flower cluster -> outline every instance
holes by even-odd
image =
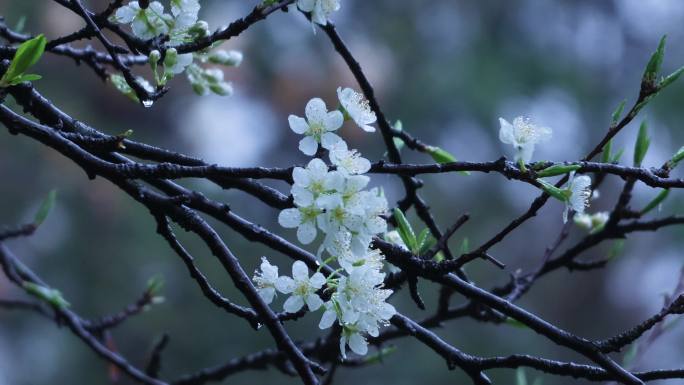
[[[164,85],[174,76],[185,72],[188,80],[197,94],[202,95],[213,93],[220,95],[232,95],[232,87],[230,83],[224,81],[223,71],[218,68],[205,68],[196,63],[207,63],[226,66],[238,66],[242,60],[242,53],[235,51],[215,50],[216,44],[206,49],[193,53],[178,53],[175,47],[209,35],[209,28],[207,22],[197,19],[200,8],[199,0],[170,0],[170,13],[165,13],[164,5],[158,1],[150,2],[147,8],[142,9],[137,1],[132,1],[116,10],[110,18],[112,22],[123,24],[130,24],[133,34],[142,39],[151,39],[165,34],[169,38],[163,53],[157,50],[152,50],[149,54],[149,60],[157,85]],[[120,90],[130,96],[129,88],[116,86]],[[147,90],[148,81],[138,80]],[[157,71],[160,61],[162,65],[161,71]],[[120,83],[120,79],[112,82]]]
[[[383,216],[388,210],[387,200],[379,188],[366,189],[370,179],[365,173],[370,170],[370,162],[354,150],[350,150],[344,140],[332,132],[342,126],[345,116],[367,131],[370,123],[367,104],[360,98],[344,98],[341,102],[346,113],[338,111],[328,112],[324,102],[317,98],[310,100],[305,109],[305,118],[290,115],[289,122],[293,132],[305,135],[298,148],[307,155],[316,155],[319,144],[328,151],[331,168],[319,157],[312,158],[305,167],[295,167],[292,174],[294,182],[290,190],[296,207],[283,210],[277,219],[284,228],[297,228],[297,238],[303,244],[310,244],[315,240],[319,231],[325,234],[318,251],[319,258],[327,255],[321,266],[337,262],[340,268],[326,278],[318,270],[310,276],[306,265],[300,261],[293,262],[291,277],[278,275],[278,269],[264,258],[254,277],[254,281],[263,299],[270,304],[277,292],[289,295],[283,306],[286,312],[297,312],[306,304],[309,311],[325,309],[318,327],[325,329],[336,323],[342,328],[340,351],[344,358],[347,345],[355,353],[362,355],[368,352],[366,336],[377,336],[381,325],[386,325],[395,312],[394,307],[386,301],[393,291],[382,288],[384,277],[384,257],[379,251],[369,248],[373,237],[386,232],[387,224]]]

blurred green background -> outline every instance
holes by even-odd
[[[498,119],[525,115],[554,130],[554,139],[536,150],[535,159],[575,160],[587,153],[604,134],[615,106],[625,98],[630,106],[637,94],[644,65],[663,33],[669,36],[663,72],[668,73],[684,64],[684,2],[677,0],[547,1],[406,0],[342,1],[342,9],[331,16],[377,90],[379,100],[390,120],[402,119],[405,130],[456,155],[460,160],[483,161],[513,154],[498,139]],[[167,379],[272,346],[268,331],[253,332],[247,324],[208,304],[182,264],[158,235],[147,211],[103,179],[89,181],[84,172],[66,158],[26,137],[12,136],[2,128],[0,138],[0,225],[28,221],[49,189],[59,188],[58,204],[34,237],[10,242],[12,249],[32,268],[65,294],[75,311],[89,317],[115,312],[137,299],[151,275],[162,274],[166,279],[165,302],[130,320],[112,333],[118,350],[134,363],[143,364],[154,341],[165,331],[171,338],[163,359],[162,376]],[[224,45],[245,52],[243,66],[225,71],[236,89],[234,97],[195,97],[184,78],[174,79],[170,93],[148,110],[136,105],[102,82],[85,66],[78,67],[69,59],[47,54],[35,72],[43,75],[36,88],[71,115],[112,135],[133,129],[135,139],[187,153],[228,166],[283,166],[307,162],[286,122],[288,113],[302,115],[306,101],[318,96],[334,107],[336,87],[357,85],[323,33],[314,34],[301,14],[278,12]],[[604,269],[588,273],[559,271],[542,279],[519,304],[557,325],[587,338],[608,338],[660,310],[663,295],[675,288],[682,263],[683,228],[667,228],[657,233],[632,234],[626,241],[624,253]],[[0,311],[0,385],[67,384],[110,384],[107,366],[72,334],[33,314]],[[466,236],[474,247],[480,244],[527,208],[538,192],[526,184],[507,181],[499,175],[475,174],[468,177],[455,174],[425,177],[424,193],[443,228],[467,210],[473,218],[451,241],[456,250]],[[489,288],[506,282],[511,272],[532,270],[560,230],[562,205],[555,200],[491,252],[508,266],[505,273],[478,261],[467,267],[479,286]],[[414,339],[392,341],[400,348],[383,363],[359,369],[340,369],[335,383],[374,384],[469,383],[460,371],[448,371],[444,361]],[[447,323],[436,333],[466,353],[488,355],[525,353],[563,360],[584,360],[525,329],[488,325],[465,319]],[[625,148],[624,160],[629,162],[639,121],[647,118],[654,139],[644,165],[661,166],[684,142],[681,126],[684,82],[665,89],[617,139],[614,148]],[[0,12],[11,26],[26,16],[25,31],[54,38],[81,28],[83,22],[52,1],[0,0]],[[240,192],[222,191],[209,184],[190,180],[182,182],[230,204],[236,213],[295,241],[294,233],[276,225],[277,212]],[[675,327],[651,347],[639,369],[682,367],[684,327]],[[223,226],[217,228],[248,271],[253,271],[263,254],[288,271],[289,259],[246,240]],[[233,0],[202,0],[201,16],[214,29],[248,13],[257,1]],[[214,285],[235,301],[245,302],[207,250],[193,238],[180,234]],[[384,151],[380,136],[346,125],[340,134],[372,161],[382,158]],[[224,381],[231,384],[298,383],[271,370],[245,372]],[[313,339],[323,334],[317,328],[319,313],[285,325],[297,340]],[[611,176],[589,211],[611,209],[622,183]],[[402,197],[401,185],[391,176],[374,175],[372,184],[384,186],[391,203]],[[424,316],[402,291],[391,300],[400,311],[419,319]],[[683,212],[681,194],[676,190],[653,217]],[[658,192],[637,184],[632,206],[641,207]],[[515,371],[499,370],[488,372],[496,384],[515,384]],[[545,385],[585,382],[528,372],[528,378],[542,377]],[[423,281],[419,288],[432,310],[438,290]],[[1,277],[1,298],[24,297]],[[611,243],[606,243],[584,255],[589,258],[605,257]],[[423,154],[404,153],[407,161],[430,162]],[[90,9],[104,9],[105,1],[88,1]],[[574,228],[566,247],[584,234]],[[286,184],[272,184],[287,193]]]

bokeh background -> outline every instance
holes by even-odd
[[[342,9],[331,17],[367,73],[388,116],[425,141],[441,146],[463,160],[484,161],[512,154],[498,139],[498,119],[526,115],[554,130],[554,140],[538,148],[535,159],[576,160],[588,152],[608,128],[611,112],[625,98],[630,106],[637,94],[643,68],[661,35],[669,34],[664,70],[667,74],[684,63],[684,1],[672,0],[550,1],[342,0]],[[184,266],[157,234],[148,212],[103,179],[89,181],[83,171],[62,156],[28,138],[10,135],[2,128],[0,140],[0,225],[28,221],[49,189],[59,189],[58,204],[35,236],[9,244],[23,260],[63,293],[77,312],[90,317],[115,312],[138,297],[151,275],[165,276],[165,302],[130,320],[112,333],[118,350],[135,363],[143,363],[154,341],[165,331],[172,338],[164,356],[162,374],[167,379],[271,346],[270,336],[210,305],[187,275]],[[334,106],[336,87],[357,85],[323,33],[315,34],[298,13],[277,13],[224,45],[245,52],[243,66],[225,71],[235,88],[234,97],[196,97],[183,77],[173,80],[171,92],[148,110],[133,103],[102,82],[86,67],[77,67],[68,59],[47,54],[36,71],[44,76],[35,86],[69,114],[114,135],[133,128],[135,139],[181,151],[227,166],[283,166],[307,162],[297,148],[298,137],[289,130],[286,118],[291,113],[302,115],[305,102],[318,95]],[[557,272],[543,278],[519,304],[560,326],[590,339],[609,337],[660,310],[664,295],[676,287],[682,262],[682,228],[667,228],[657,233],[630,234],[623,253],[604,269],[588,273]],[[34,314],[0,311],[0,385],[109,384],[108,367],[69,332]],[[443,228],[467,210],[473,218],[451,241],[456,249],[466,237],[473,246],[481,243],[526,209],[537,193],[532,187],[492,174],[426,176],[425,194]],[[361,384],[468,383],[460,371],[448,371],[444,362],[416,340],[393,341],[399,349],[381,364],[359,369],[341,369],[335,382]],[[560,230],[562,205],[554,200],[491,253],[508,265],[505,273],[478,261],[467,267],[481,287],[505,283],[510,272],[533,269]],[[465,319],[447,323],[437,334],[467,353],[490,355],[529,353],[556,359],[583,360],[527,330],[506,325],[492,326]],[[616,148],[625,148],[624,161],[629,163],[639,121],[647,118],[654,139],[644,164],[658,167],[684,143],[681,126],[684,83],[677,83],[657,97],[616,139]],[[83,22],[53,2],[0,0],[0,12],[12,26],[26,16],[25,30],[55,38],[81,27]],[[276,225],[277,212],[240,192],[223,191],[201,181],[182,182],[230,204],[237,213],[293,240],[295,234]],[[676,325],[649,349],[639,368],[682,367],[684,327]],[[287,271],[290,262],[284,256],[247,241],[229,229],[219,226],[223,237],[250,272],[263,254]],[[257,0],[204,1],[200,17],[216,28],[248,13]],[[197,240],[181,234],[214,284],[235,301],[243,302],[226,275]],[[380,136],[346,125],[340,133],[369,159],[380,159],[384,152]],[[297,383],[274,370],[241,373],[224,382],[234,384]],[[609,177],[590,210],[610,210],[622,183],[619,179]],[[296,339],[311,339],[320,335],[317,314],[286,326]],[[374,175],[373,183],[384,187],[392,203],[402,195],[401,186],[390,176]],[[650,217],[683,212],[681,194],[677,191]],[[392,301],[401,311],[421,319],[423,315],[401,291]],[[637,184],[633,206],[642,207],[658,192]],[[547,385],[585,382],[527,371],[530,380],[540,376]],[[489,371],[496,384],[515,384],[515,371]],[[0,298],[23,298],[4,278],[0,278]],[[421,293],[433,309],[437,292],[432,285],[420,282]],[[603,258],[611,247],[609,242],[584,255],[589,258]],[[404,153],[408,161],[430,162],[424,155]],[[89,1],[91,9],[103,9],[105,1]],[[574,229],[567,246],[584,234]]]

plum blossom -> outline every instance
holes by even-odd
[[[285,276],[279,277],[274,286],[281,292],[285,294],[293,294],[284,302],[284,310],[290,313],[294,313],[300,310],[306,304],[310,311],[314,311],[320,308],[324,303],[315,292],[324,285],[326,281],[325,277],[319,272],[315,273],[309,278],[308,269],[305,263],[301,261],[295,261],[292,267],[292,278]]]
[[[345,141],[339,141],[329,148],[330,152],[329,155],[331,163],[337,166],[339,170],[343,171],[350,175],[363,174],[369,171],[371,166],[370,162],[368,159],[361,157],[361,154],[356,150],[349,150]]]
[[[553,131],[549,128],[539,126],[531,122],[529,118],[525,118],[521,116],[515,118],[512,124],[502,118],[499,118],[500,126],[499,137],[502,143],[514,145],[516,151],[514,160],[517,162],[528,163],[531,159],[533,154],[535,145],[550,139]]]
[[[268,304],[272,302],[276,293],[276,289],[275,285],[278,278],[278,267],[270,264],[266,257],[262,257],[262,262],[260,266],[260,271],[256,270],[253,280],[257,287],[257,291],[263,300]]]
[[[339,10],[340,6],[339,0],[297,0],[297,7],[302,11],[311,13],[311,19],[312,23],[316,23],[322,25],[326,25],[329,15],[333,12]]]
[[[575,177],[574,172],[571,172],[569,180],[566,189],[568,195],[565,209],[563,213],[563,219],[564,223],[567,222],[568,214],[570,209],[579,214],[583,214],[585,209],[589,204],[589,199],[591,196],[591,184],[592,182],[590,176],[582,175]]]
[[[608,212],[598,212],[593,214],[583,213],[574,215],[573,220],[577,226],[589,231],[590,233],[594,233],[600,231],[611,216]]]
[[[306,119],[293,115],[288,116],[288,121],[291,129],[298,134],[303,134],[306,136],[299,142],[299,149],[306,155],[313,156],[318,149],[319,142],[324,148],[329,149],[335,144],[341,141],[340,137],[332,132],[340,128],[343,123],[343,114],[339,111],[332,111],[328,112],[324,101],[319,98],[313,98],[307,104],[305,108],[305,113]]]
[[[338,98],[342,107],[348,116],[362,129],[367,132],[374,132],[375,128],[370,125],[376,122],[377,118],[375,113],[370,108],[368,101],[364,99],[363,95],[350,88],[346,88],[342,89],[340,86],[337,90]]]
[[[159,1],[152,1],[146,9],[142,9],[139,5],[138,1],[131,1],[128,4],[117,9],[111,19],[114,22],[122,24],[131,24],[132,31],[138,37],[142,39],[150,39],[159,35],[167,33],[170,29],[165,19],[169,17],[164,12],[164,7]]]

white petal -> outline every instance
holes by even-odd
[[[306,303],[310,311],[315,311],[319,309],[323,304],[323,302],[318,295],[314,294],[308,294],[306,298]]]
[[[324,181],[323,185],[326,190],[333,190],[337,192],[343,192],[345,183],[345,176],[342,172],[338,171],[332,171],[327,174]]]
[[[314,9],[315,0],[297,0],[297,5],[299,9],[305,12],[310,12]]]
[[[275,288],[280,292],[284,294],[288,294],[293,292],[296,286],[296,285],[293,279],[287,276],[281,276],[276,280],[275,284]]]
[[[293,185],[291,189],[291,193],[294,199],[295,204],[300,207],[305,207],[309,206],[313,203],[314,197],[312,192],[305,188],[299,185]]]
[[[370,180],[369,176],[359,175],[349,176],[347,180],[347,185],[346,187],[347,191],[352,191],[354,192],[359,191],[366,187]]]
[[[355,159],[353,169],[354,173],[359,174],[363,174],[369,171],[371,166],[370,161],[367,159],[362,157],[358,157],[360,158]]]
[[[311,182],[311,176],[309,171],[300,167],[295,167],[293,170],[292,176],[295,184],[304,187],[308,187]]]
[[[138,2],[132,2],[125,6],[121,7],[117,9],[115,13],[115,17],[117,22],[126,24],[132,22],[135,17],[140,10]]]
[[[359,333],[355,333],[350,336],[349,341],[349,348],[357,354],[362,355],[366,355],[368,351],[367,342]]]
[[[328,171],[328,167],[322,160],[318,158],[314,158],[308,163],[307,168],[313,178],[318,179],[324,177]]]
[[[346,335],[345,337],[343,333],[342,336],[340,338],[340,353],[343,359],[346,359],[346,341],[347,343]]]
[[[304,118],[299,117],[294,115],[289,115],[288,118],[289,125],[292,130],[293,131],[298,134],[303,134],[309,130],[309,125]]]
[[[293,263],[292,270],[292,277],[297,281],[302,281],[307,280],[309,276],[308,273],[308,269],[306,265],[303,261],[298,260]]]
[[[312,123],[323,123],[326,118],[327,113],[327,109],[325,103],[322,99],[318,98],[312,98],[307,104],[305,108],[305,112],[307,120]]]
[[[334,111],[328,112],[323,122],[323,126],[325,127],[326,131],[332,131],[336,130],[341,127],[344,121],[343,115],[340,111],[336,110]]]
[[[535,144],[533,142],[529,142],[529,143],[522,144],[518,150],[517,150],[515,158],[516,161],[521,160],[525,163],[529,163],[531,161],[534,151]]]
[[[288,298],[285,302],[283,306],[284,310],[289,313],[295,313],[301,309],[304,304],[304,301],[301,296],[293,295]]]
[[[301,214],[299,209],[293,208],[288,208],[290,209],[285,209],[281,211],[278,217],[278,221],[280,225],[286,228],[294,228],[299,226],[301,222]]]
[[[314,138],[310,136],[305,136],[299,143],[299,147],[300,151],[306,155],[311,156],[315,155],[316,152],[318,148],[318,143]]]
[[[297,237],[300,242],[305,245],[311,243],[315,238],[317,233],[316,226],[311,222],[307,222],[300,225],[297,230]]]
[[[319,289],[325,284],[326,280],[322,273],[318,272],[315,272],[311,277],[309,282],[310,282],[311,287],[316,288],[314,289]]]
[[[275,295],[275,289],[272,287],[265,287],[267,288],[258,289],[258,292],[261,298],[268,304],[272,302]]]
[[[500,129],[499,134],[500,141],[506,144],[516,144],[514,133],[514,128],[509,122],[502,118],[499,118],[500,125]]]
[[[368,124],[363,124],[365,125],[360,125],[358,126],[366,132],[367,132],[371,133],[376,131],[375,127],[372,126]]]
[[[342,138],[335,134],[331,132],[325,132],[321,137],[321,143],[323,147],[324,148],[329,150],[335,147],[336,144],[343,140]]]
[[[333,310],[326,310],[323,314],[321,319],[319,323],[319,328],[322,329],[326,329],[332,326],[334,322],[335,322],[337,318],[337,313]]]

